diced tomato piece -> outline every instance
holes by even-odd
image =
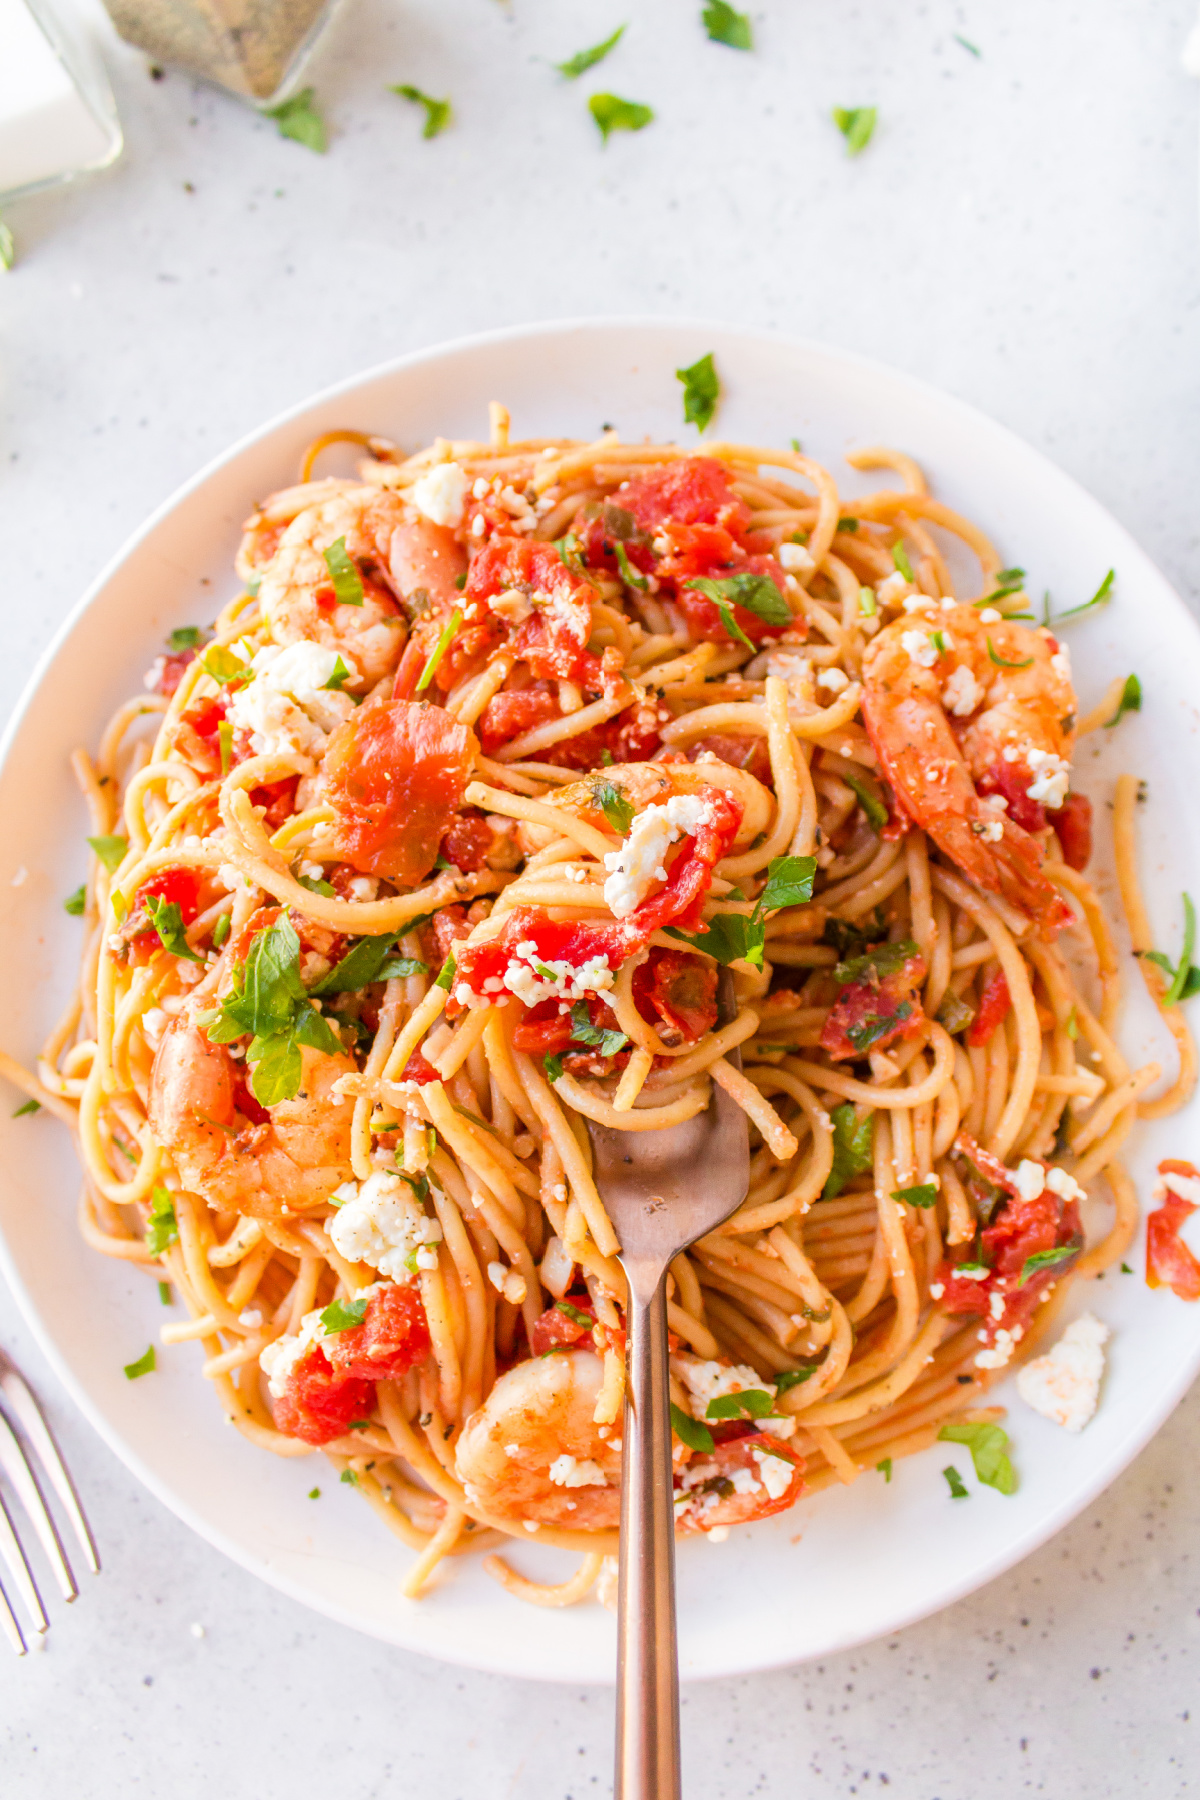
[[[673,587],[675,599],[697,637],[722,643],[734,642],[715,603],[690,583],[696,578],[722,580],[741,574],[763,575],[777,585],[783,574],[775,557],[747,554],[727,530],[718,526],[664,525],[658,541],[665,539],[665,551],[655,567],[658,581]],[[789,625],[773,625],[738,605],[732,606],[732,618],[747,639],[755,643],[777,638]],[[789,621],[796,632],[804,631],[803,619]]]
[[[691,953],[655,948],[633,974],[633,998],[641,1015],[662,1031],[663,1041],[672,1047],[696,1041],[715,1025],[717,1017],[717,964]]]
[[[1034,780],[1033,774],[1024,764],[1000,760],[976,781],[976,790],[982,796],[997,794],[1007,801],[1007,817],[1027,832],[1036,833],[1044,831],[1047,821],[1046,810],[1041,803],[1030,799],[1027,790]]]
[[[183,722],[191,727],[198,737],[215,749],[218,743],[217,733],[220,725],[225,720],[227,709],[226,698],[203,697],[181,715]]]
[[[911,1037],[920,1029],[925,1019],[918,991],[927,971],[924,959],[918,954],[907,957],[898,969],[881,977],[870,967],[862,976],[846,985],[825,1020],[819,1044],[836,1061],[865,1057],[873,1050],[882,1050],[899,1039]]]
[[[742,820],[742,805],[714,787],[705,791],[709,807],[695,834],[684,839],[674,862],[669,865],[667,882],[657,895],[651,895],[623,922],[629,935],[639,944],[645,943],[654,931],[672,923],[693,932],[702,926],[701,909],[711,886],[712,870],[731,848]]]
[[[968,1044],[973,1047],[982,1047],[988,1043],[997,1027],[1002,1023],[1011,1008],[1011,998],[1006,978],[1002,970],[996,969],[988,977],[984,984],[977,1013],[968,1030],[967,1037]]]
[[[557,1000],[548,1000],[526,1010],[514,1028],[512,1038],[514,1049],[536,1056],[565,1051],[571,1043],[573,1027],[569,1013],[561,1013]]]
[[[562,1305],[556,1303],[543,1312],[535,1322],[531,1336],[531,1349],[534,1356],[541,1356],[552,1350],[570,1347],[589,1337],[595,1324],[595,1314],[591,1299],[586,1294],[582,1296],[570,1295]],[[581,1323],[570,1315],[575,1312],[586,1315],[586,1323]],[[570,1307],[571,1312],[566,1312],[565,1307]]]
[[[395,700],[364,708],[332,733],[322,771],[323,792],[335,811],[339,853],[358,870],[412,886],[424,878],[433,867],[443,835],[461,805],[475,752],[475,735],[436,706]]]
[[[412,1054],[405,1065],[401,1075],[401,1081],[411,1081],[422,1085],[442,1079],[437,1070],[428,1061],[419,1047]]]
[[[1074,870],[1083,871],[1090,860],[1092,849],[1092,805],[1090,799],[1080,793],[1069,791],[1061,808],[1050,814],[1050,822],[1058,836],[1066,864]]]
[[[598,956],[606,960],[610,968],[616,968],[627,953],[625,927],[619,922],[556,921],[537,908],[517,907],[507,917],[502,931],[488,942],[464,946],[456,964],[456,984],[463,981],[477,993],[483,993],[486,980],[501,978],[518,945],[528,940],[536,945],[539,959],[547,962],[563,960],[577,967]]]
[[[135,962],[142,963],[161,948],[161,941],[154,927],[143,922],[148,918],[148,902],[152,900],[179,905],[181,921],[185,927],[194,921],[199,912],[199,895],[202,883],[201,873],[189,868],[167,868],[150,877],[137,891],[125,928]]]
[[[274,1415],[277,1430],[318,1447],[345,1434],[351,1422],[369,1416],[375,1404],[372,1381],[336,1374],[322,1348],[315,1343],[297,1363],[287,1381],[284,1394],[274,1401]]]
[[[388,1283],[369,1299],[362,1325],[326,1337],[323,1341],[335,1373],[343,1379],[356,1378],[367,1381],[399,1379],[428,1356],[431,1342],[425,1311],[418,1286]]]
[[[442,841],[441,853],[449,863],[465,873],[478,871],[486,867],[486,856],[492,848],[495,835],[493,828],[482,814],[476,811],[460,813],[451,823]]]
[[[180,651],[159,656],[146,677],[149,689],[165,697],[175,695],[188,665],[195,660],[197,652],[193,647]]]
[[[535,613],[512,631],[507,642],[537,677],[580,680],[597,674],[600,661],[585,650],[591,631],[591,610],[596,592],[586,580],[568,568],[552,544],[520,537],[495,537],[473,559],[465,591],[467,600],[483,604],[507,591],[520,591],[535,602]]]
[[[299,776],[290,776],[275,782],[252,789],[249,796],[252,805],[265,809],[264,823],[273,829],[279,829],[295,812],[295,795],[299,780]]]
[[[1163,1201],[1147,1217],[1147,1285],[1151,1287],[1168,1286],[1181,1299],[1192,1301],[1200,1299],[1200,1263],[1178,1235],[1181,1226],[1196,1209],[1196,1204],[1168,1187]],[[1193,1163],[1176,1160],[1164,1160],[1158,1165],[1160,1175],[1181,1177],[1190,1186],[1198,1177]]]
[[[399,662],[394,679],[392,698],[398,700],[413,700],[417,683],[436,639],[432,639],[428,645],[414,635],[409,637]]]
[[[676,1525],[684,1531],[709,1531],[715,1527],[752,1522],[790,1509],[804,1490],[804,1461],[792,1448],[769,1433],[754,1432],[734,1437],[726,1434],[711,1453],[702,1453],[676,1472]],[[790,1466],[787,1486],[773,1499],[764,1482],[762,1464],[768,1456]],[[733,1479],[742,1470],[750,1471],[755,1485],[746,1492],[738,1492]],[[681,1490],[689,1494],[686,1502],[677,1500]]]
[[[537,684],[526,689],[497,693],[488,704],[479,720],[479,736],[484,753],[491,756],[495,750],[523,733],[560,716],[560,709],[556,695],[548,685]]]
[[[669,520],[685,525],[720,524],[732,532],[743,532],[750,523],[750,511],[733,491],[727,469],[715,459],[703,457],[678,458],[624,482],[614,495],[615,504],[632,514],[635,524],[644,532],[653,534]]]
[[[456,903],[438,910],[429,927],[437,956],[443,964],[455,945],[471,934],[472,927],[466,916],[465,907]]]
[[[558,766],[585,771],[593,770],[609,762],[617,764],[650,760],[661,747],[661,728],[671,717],[654,702],[636,703],[608,722],[553,745],[542,758]]]
[[[714,756],[734,767],[746,770],[766,786],[773,789],[773,778],[769,751],[765,737],[714,734],[693,741],[687,748],[687,760],[694,762],[706,754]]]

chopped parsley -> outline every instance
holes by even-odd
[[[348,1301],[336,1300],[326,1307],[320,1314],[320,1321],[326,1335],[331,1335],[354,1329],[362,1324],[367,1310],[368,1301],[365,1297]]]
[[[912,1004],[906,1000],[901,1002],[894,1013],[868,1015],[856,1024],[846,1028],[846,1038],[859,1053],[865,1053],[912,1014]]]
[[[987,652],[989,659],[995,666],[1013,670],[1023,670],[1033,665],[1033,657],[1016,661],[1011,661],[1001,657],[995,648],[992,640],[989,634],[986,641]]]
[[[1078,1253],[1078,1245],[1066,1244],[1044,1251],[1035,1253],[1025,1260],[1017,1286],[1022,1287],[1039,1271],[1075,1257]]]
[[[860,522],[857,517],[848,516],[837,519],[836,532],[857,533]]]
[[[976,58],[981,58],[981,51],[976,45],[959,34],[954,32],[953,36],[955,41],[959,43],[963,48]]]
[[[12,1113],[13,1118],[35,1114],[42,1109],[40,1102],[32,1098],[27,1100]]]
[[[773,580],[768,576],[744,573],[725,578],[692,577],[686,584],[688,588],[696,590],[719,606],[723,603],[736,605],[773,626],[786,626],[792,623],[792,612]],[[737,635],[747,642],[740,630]]]
[[[1117,725],[1127,712],[1140,712],[1142,703],[1142,689],[1139,677],[1135,674],[1129,674],[1124,684],[1116,711],[1110,719],[1105,722],[1105,729],[1111,729]]]
[[[300,940],[286,915],[255,935],[244,963],[234,965],[233,988],[219,1007],[196,1016],[212,1043],[225,1044],[250,1034],[245,1060],[252,1069],[251,1088],[260,1105],[270,1107],[297,1095],[302,1075],[301,1045],[334,1055],[341,1051],[341,1042],[308,997],[299,973]]]
[[[889,1456],[876,1463],[876,1470],[884,1475],[885,1482],[890,1483],[893,1471],[893,1459]]]
[[[1165,1007],[1172,1006],[1200,992],[1200,970],[1192,962],[1196,933],[1196,913],[1190,894],[1183,893],[1184,918],[1185,922],[1182,948],[1178,964],[1173,965],[1163,953],[1156,951],[1146,951],[1137,953],[1160,968],[1167,977],[1169,984],[1159,1003]]]
[[[114,834],[87,838],[88,844],[109,873],[114,873],[123,860],[128,848],[128,839]]]
[[[877,613],[877,599],[874,589],[868,586],[859,586],[859,615],[866,617],[874,617]]]
[[[618,787],[613,782],[607,782],[593,790],[594,802],[614,831],[623,836],[627,836],[634,817],[634,808]]]
[[[716,606],[725,632],[732,641],[739,641],[752,652],[756,649],[755,645],[736,622],[730,604],[723,599],[717,598],[713,601]]]
[[[751,914],[719,913],[709,919],[705,933],[690,936],[675,927],[666,927],[668,934],[709,955],[723,965],[743,959],[761,970],[765,943],[765,913],[811,902],[817,860],[812,857],[783,856],[772,860],[768,868],[768,878]]]
[[[417,682],[415,691],[419,694],[430,684],[446,652],[462,624],[463,614],[461,609],[455,608],[451,614],[424,666]]]
[[[617,538],[614,545],[615,553],[622,578],[626,584],[639,590],[645,591],[648,585],[646,576],[636,566],[631,563],[624,542]]]
[[[84,913],[86,904],[86,884],[81,884],[77,889],[63,901],[64,910],[71,916],[80,916]]]
[[[275,119],[280,136],[297,142],[317,153],[325,153],[328,142],[326,127],[315,105],[315,88],[309,87],[278,106],[266,110],[266,116]]]
[[[227,774],[232,764],[232,760],[234,729],[232,722],[227,719],[222,719],[218,725],[217,732],[222,776]]]
[[[562,538],[554,541],[554,546],[562,563],[572,574],[583,577],[585,567],[582,557],[582,543],[574,533],[568,533]]]
[[[642,130],[654,121],[655,115],[651,106],[624,99],[611,93],[599,93],[591,96],[587,106],[601,133],[602,142],[606,143],[612,132],[619,130],[634,132]]]
[[[562,63],[553,65],[559,73],[569,80],[577,79],[605,59],[616,46],[627,27],[623,23],[606,39],[592,47],[579,52]]]
[[[396,934],[360,938],[341,960],[307,991],[313,996],[357,991],[377,981],[391,978],[383,972],[395,963],[390,973],[406,975],[427,972],[427,965],[410,958],[390,958],[397,939]]]
[[[307,1497],[311,1500],[319,1499],[321,1496],[321,1491],[318,1485],[309,1491]]]
[[[447,957],[435,981],[434,986],[448,992],[452,985],[456,972],[457,966],[455,954],[451,952]]]
[[[1023,590],[1026,572],[1022,568],[1014,567],[997,572],[995,579],[996,586],[987,594],[971,603],[977,608],[989,608]]]
[[[845,137],[847,153],[852,156],[860,154],[870,142],[877,124],[877,108],[872,106],[853,108],[835,107],[832,112],[832,120]]]
[[[240,659],[225,645],[213,644],[206,652],[201,663],[206,673],[220,686],[241,686],[254,679],[254,672],[247,663]]]
[[[705,1417],[714,1421],[736,1420],[745,1418],[757,1419],[769,1416],[774,1410],[773,1396],[764,1389],[749,1389],[716,1397],[707,1404]]]
[[[174,629],[169,633],[166,642],[171,653],[180,654],[186,650],[199,648],[202,640],[202,630],[195,626],[185,626]]]
[[[889,816],[888,808],[884,803],[877,785],[872,778],[842,769],[838,771],[842,779],[853,791],[871,828],[878,833],[886,826]]]
[[[830,1118],[833,1129],[833,1162],[822,1193],[823,1198],[837,1197],[852,1178],[870,1169],[873,1163],[873,1113],[869,1113],[859,1122],[854,1104],[847,1102],[832,1109]]]
[[[707,1426],[693,1418],[672,1402],[670,1406],[671,1425],[674,1433],[686,1446],[694,1451],[711,1453],[715,1447],[713,1437]]]
[[[987,1422],[945,1424],[938,1433],[939,1441],[950,1441],[966,1445],[970,1451],[976,1476],[981,1483],[996,1488],[1001,1494],[1011,1495],[1017,1488],[1017,1478],[1007,1453],[1008,1437],[998,1424]]]
[[[940,630],[935,630],[930,634],[932,644],[939,657],[945,655],[948,647],[945,633]]]
[[[426,115],[421,136],[427,140],[433,139],[449,126],[453,117],[450,99],[440,99],[429,96],[411,84],[390,84],[390,91],[423,108]]]
[[[560,1312],[573,1323],[578,1326],[591,1330],[595,1324],[593,1317],[564,1299],[560,1299],[555,1302],[554,1309]]]
[[[167,901],[160,896],[150,895],[145,899],[145,909],[151,925],[157,934],[164,950],[176,957],[198,963],[204,960],[187,942],[180,904]]]
[[[949,1486],[951,1497],[956,1500],[969,1497],[968,1491],[957,1469],[952,1464],[941,1470]]]
[[[563,1061],[561,1054],[547,1053],[543,1058],[543,1067],[547,1080],[552,1084],[561,1080],[564,1074]]]
[[[1120,1264],[1120,1272],[1127,1274],[1132,1274],[1135,1272],[1129,1265],[1122,1261]]]
[[[178,1225],[170,1190],[162,1186],[156,1186],[152,1194],[145,1236],[146,1246],[152,1256],[160,1256],[170,1245],[179,1240]]]
[[[675,370],[676,379],[683,385],[683,406],[685,422],[694,423],[701,433],[705,430],[715,414],[720,396],[720,385],[712,353],[708,353],[689,366]]]
[[[127,1379],[132,1380],[154,1371],[156,1367],[156,1354],[154,1345],[150,1345],[142,1357],[128,1365],[124,1365],[124,1373]]]
[[[919,956],[919,947],[912,939],[879,945],[836,965],[833,974],[839,984],[846,985],[865,977],[875,986],[885,978],[900,971],[909,959]]]
[[[1096,591],[1091,598],[1080,605],[1069,609],[1058,618],[1067,618],[1076,616],[1107,604],[1113,596],[1113,589],[1115,581],[1115,569],[1110,568],[1107,572]]]
[[[11,270],[15,261],[15,245],[13,235],[10,229],[0,216],[0,266],[7,270]]]
[[[336,897],[336,889],[327,881],[322,878],[315,878],[299,873],[295,873],[294,878],[298,884],[310,892],[323,897]]]
[[[323,685],[323,690],[342,691],[345,683],[349,678],[350,672],[339,653],[336,657],[334,668],[329,677]]]
[[[1069,1040],[1076,1041],[1078,1037],[1077,1008],[1073,1005],[1070,1010],[1064,1028]]]
[[[936,1205],[938,1194],[938,1187],[931,1182],[906,1187],[892,1192],[892,1198],[898,1202],[923,1209],[929,1209]]]
[[[340,1483],[353,1486],[357,1486],[359,1482],[358,1472],[348,1467],[342,1470],[340,1477]]]
[[[586,1001],[581,1000],[571,1007],[572,1042],[597,1047],[604,1057],[615,1055],[629,1043],[628,1035],[619,1030],[598,1027],[592,1023]]]
[[[702,22],[710,40],[738,50],[749,51],[753,50],[753,37],[751,21],[748,15],[737,11],[725,0],[708,0],[701,13]]]
[[[231,917],[229,913],[223,913],[218,917],[211,934],[211,943],[214,948],[220,949],[229,935],[231,928]]]
[[[342,535],[323,551],[323,558],[329,573],[335,596],[338,604],[360,607],[364,604],[365,590],[358,566],[347,552],[345,536]]]
[[[899,540],[892,546],[892,557],[895,568],[911,583],[916,581],[910,558],[903,542]]]
[[[938,1023],[951,1035],[956,1035],[968,1027],[973,1021],[976,1015],[976,1008],[951,989],[948,989],[940,1003],[936,1017]]]
[[[775,1377],[775,1383],[778,1393],[782,1393],[809,1380],[816,1372],[816,1364],[792,1370],[784,1370]]]
[[[157,1284],[160,1303],[165,1306],[172,1305],[172,1296],[170,1283],[165,1281],[161,1281]]]

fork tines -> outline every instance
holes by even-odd
[[[42,1476],[57,1495],[92,1572],[100,1571],[93,1538],[74,1488],[36,1399],[17,1369],[0,1350],[0,1395],[5,1405],[0,1411],[0,1466],[38,1538],[64,1600],[73,1601],[78,1591],[52,1516],[44,1498],[26,1446],[32,1450]],[[49,1628],[47,1616],[8,1504],[0,1494],[0,1575],[6,1570],[10,1588],[22,1604],[36,1632],[43,1633]],[[0,1581],[0,1626],[17,1654],[25,1654],[27,1646],[11,1602]],[[25,1441],[14,1427],[14,1419]]]

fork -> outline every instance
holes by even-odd
[[[672,1259],[729,1217],[745,1198],[749,1184],[749,1139],[746,1115],[715,1081],[709,1108],[681,1125],[642,1132],[621,1131],[588,1121],[597,1187],[621,1244],[619,1258],[627,1276],[629,1353],[623,1438],[619,1584],[615,1800],[680,1800],[680,1748],[674,1557],[674,1518],[665,1277]],[[718,1025],[729,1024],[737,1014],[732,974],[723,968],[718,983]],[[740,1051],[726,1058],[740,1068]]]
[[[57,1530],[34,1473],[25,1445],[14,1426],[14,1418],[67,1516],[91,1572],[98,1573],[100,1567],[94,1541],[73,1484],[56,1447],[37,1400],[13,1362],[0,1349],[0,1466],[21,1502],[66,1602],[74,1601],[78,1591]],[[37,1634],[47,1632],[49,1622],[30,1566],[18,1537],[8,1505],[0,1493],[0,1559],[6,1567],[11,1588],[19,1597]],[[7,1593],[0,1582],[0,1625],[17,1655],[27,1654],[27,1644]]]

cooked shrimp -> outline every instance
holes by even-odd
[[[360,484],[351,478],[330,477],[322,480],[302,483],[277,492],[259,505],[243,526],[243,538],[235,560],[236,572],[248,585],[261,576],[277,551],[284,530],[305,509],[337,494],[356,489]]]
[[[346,656],[370,688],[395,668],[406,640],[406,622],[396,600],[397,583],[390,566],[393,535],[411,526],[411,512],[404,501],[392,491],[358,486],[332,494],[300,512],[284,530],[275,554],[262,575],[259,597],[262,612],[276,643],[287,645],[308,639]],[[341,540],[362,579],[362,603],[338,603],[324,553]]]
[[[593,1415],[602,1380],[602,1361],[590,1351],[570,1350],[518,1364],[498,1380],[483,1405],[466,1422],[457,1446],[456,1465],[468,1497],[493,1517],[562,1525],[584,1530],[616,1527],[620,1510],[620,1443],[601,1437]]]
[[[321,1204],[341,1182],[352,1177],[349,1134],[354,1103],[331,1092],[337,1078],[354,1070],[353,1059],[302,1047],[302,1083],[296,1096],[267,1109],[267,1122],[253,1123],[247,1110],[258,1117],[263,1110],[241,1099],[243,1070],[224,1047],[211,1044],[199,1026],[182,1014],[165,1032],[152,1065],[148,1113],[154,1139],[169,1150],[184,1186],[219,1208],[272,1218]]]
[[[1036,835],[1065,801],[1077,706],[1067,656],[1048,631],[989,617],[970,605],[933,602],[886,627],[865,652],[863,710],[870,737],[902,808],[972,880],[1027,913],[1049,937],[1067,921],[1070,912],[1042,870],[1044,851]]]

